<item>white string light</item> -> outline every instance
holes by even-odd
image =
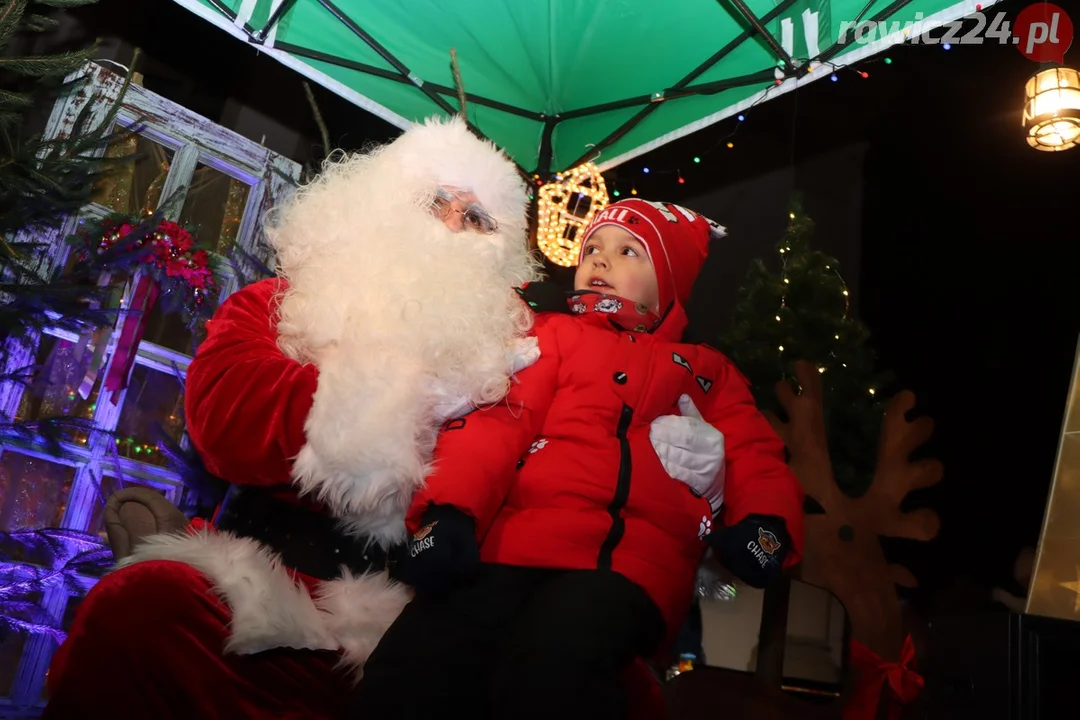
[[[605,180],[594,163],[589,162],[556,176],[555,181],[542,186],[538,193],[538,205],[537,244],[542,253],[555,264],[565,267],[572,267],[577,264],[580,253],[580,235],[596,214],[607,206],[609,202]],[[578,213],[584,201],[588,203],[583,214]]]
[[[845,307],[842,319],[847,319],[850,311],[850,293],[845,281],[837,269],[827,264],[824,269],[832,272],[840,282],[842,288],[841,293]],[[779,248],[781,259],[781,278],[784,286],[790,285],[790,280],[787,276],[787,258],[791,249],[789,245],[784,245]],[[781,296],[780,307],[774,319],[778,322],[783,322],[782,311],[787,308],[786,287]],[[784,345],[778,345],[778,360],[783,368],[783,359]],[[794,221],[797,215],[793,212],[789,212],[789,220]],[[818,366],[818,372],[824,374],[827,368],[823,366]],[[872,397],[877,392],[871,387],[867,391]],[[833,335],[835,340],[841,340],[838,333]],[[829,356],[835,358],[834,352],[830,351]],[[841,363],[841,367],[847,367],[845,363]]]

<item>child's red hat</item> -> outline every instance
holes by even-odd
[[[656,274],[661,313],[674,301],[685,307],[688,301],[694,284],[707,256],[711,238],[725,235],[725,228],[695,212],[674,204],[647,201],[639,199],[629,199],[612,204],[596,215],[582,236],[582,254],[579,258],[579,264],[583,260],[586,243],[591,234],[604,225],[615,225],[629,232],[645,246]]]

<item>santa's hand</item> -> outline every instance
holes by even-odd
[[[534,364],[539,359],[541,354],[536,337],[517,338],[510,352],[510,370],[511,374],[515,374]]]
[[[708,499],[715,515],[723,502],[725,475],[725,455],[723,434],[704,420],[689,396],[684,394],[679,398],[679,409],[682,414],[662,416],[653,421],[650,427],[650,439],[654,449],[667,473],[673,478],[686,484],[695,494]]]
[[[479,564],[479,549],[475,534],[475,522],[470,516],[450,505],[431,505],[422,516],[422,526],[409,541],[409,552],[403,564],[403,579],[419,594],[441,594],[475,573]]]

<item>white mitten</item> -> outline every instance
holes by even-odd
[[[718,512],[723,502],[725,475],[725,455],[723,434],[704,420],[689,396],[684,394],[679,399],[679,409],[682,414],[662,416],[653,421],[650,427],[650,440],[664,468],[671,477],[688,485],[693,492],[709,501],[714,514]]]
[[[540,351],[537,338],[532,336],[516,339],[513,346],[510,351],[510,360],[511,374],[515,374],[535,363],[540,357]]]

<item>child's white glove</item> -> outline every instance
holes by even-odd
[[[508,362],[511,374],[515,374],[535,363],[541,357],[537,337],[526,337],[515,340],[513,347],[508,352]],[[436,402],[433,411],[438,422],[442,423],[448,420],[463,417],[473,411],[475,407],[468,397],[447,397]]]
[[[667,473],[673,478],[687,484],[696,495],[707,498],[715,515],[723,503],[725,477],[725,454],[723,434],[704,420],[689,396],[684,394],[680,398],[678,403],[681,414],[661,416],[652,422],[650,428],[650,439],[654,449]]]

